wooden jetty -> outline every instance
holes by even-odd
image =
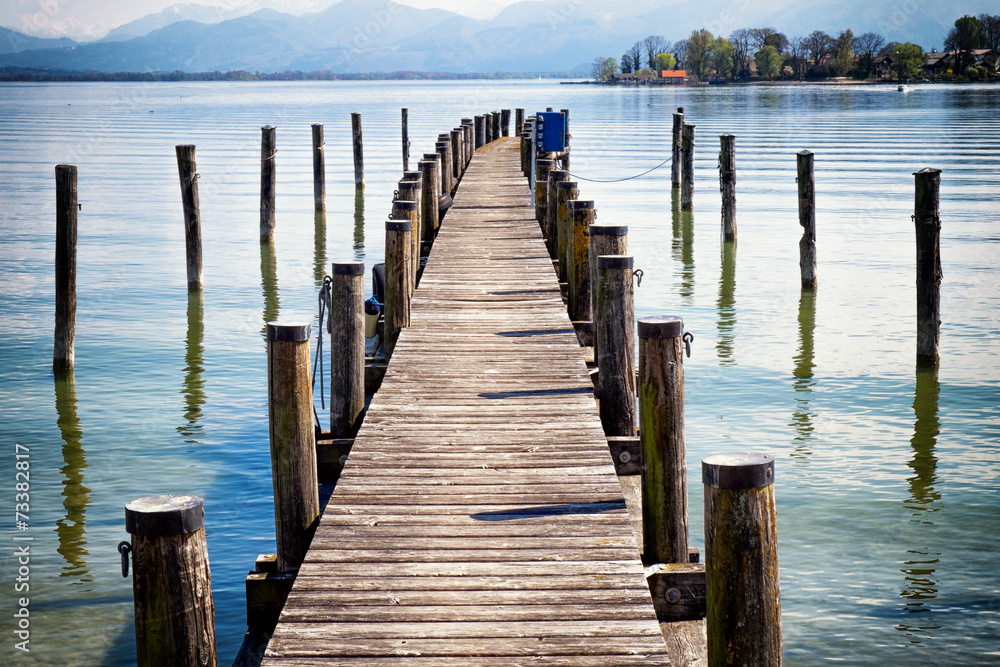
[[[704,661],[704,622],[657,623],[631,518],[637,518],[637,477],[619,483],[595,403],[594,389],[521,173],[518,138],[496,140],[479,149],[465,172],[412,299],[410,326],[401,331],[381,387],[373,399],[266,650],[263,665],[619,665],[694,664]]]

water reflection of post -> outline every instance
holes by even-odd
[[[185,346],[185,358],[186,364],[184,381],[181,392],[184,397],[186,409],[184,415],[186,424],[176,429],[190,442],[198,442],[193,438],[201,429],[202,407],[205,403],[204,382],[202,375],[204,367],[204,323],[203,292],[188,292],[187,321],[187,334]]]
[[[260,247],[261,253],[261,274],[264,305],[263,314],[264,323],[278,320],[280,307],[279,296],[279,290],[277,280],[276,257],[275,246],[271,243],[262,243]],[[266,326],[261,329],[262,333],[266,333]]]
[[[315,211],[314,238],[314,282],[317,287],[321,286],[325,275],[327,261],[326,250],[326,211]]]
[[[736,323],[736,313],[734,296],[735,284],[736,241],[724,241],[722,248],[722,260],[719,290],[719,297],[717,302],[718,314],[718,340],[716,346],[718,357],[721,365],[731,365],[735,363],[733,355],[734,327]]]
[[[680,295],[690,300],[693,296],[695,291],[694,278],[693,239],[693,212],[689,209],[680,212],[681,224],[681,238],[682,242],[681,255],[682,266]]]
[[[355,194],[354,233],[354,247],[355,261],[362,261],[365,256],[365,242],[364,225],[365,221],[364,212],[364,189],[358,189]]]
[[[81,581],[93,581],[85,558],[89,553],[86,548],[85,529],[85,515],[91,490],[83,484],[87,463],[82,441],[82,431],[77,412],[77,402],[74,375],[72,369],[55,374],[55,403],[58,427],[64,444],[62,450],[64,465],[61,470],[64,478],[62,493],[66,515],[55,523],[59,545],[56,550],[66,561],[60,576],[80,577]]]
[[[806,445],[813,432],[812,414],[809,407],[812,388],[814,384],[814,352],[815,302],[816,292],[812,289],[802,289],[798,310],[799,340],[798,354],[794,357],[795,366],[793,373],[796,406],[792,424],[796,431],[794,452],[792,456],[796,458],[805,458],[812,453]]]
[[[905,508],[912,510],[911,523],[923,525],[933,525],[930,515],[938,510],[937,503],[942,495],[935,489],[937,460],[935,449],[940,426],[938,417],[939,383],[936,365],[918,365],[916,371],[916,383],[913,407],[916,417],[911,445],[913,452],[912,459],[908,464],[914,474],[908,479],[910,496],[903,504]],[[905,610],[912,613],[926,613],[931,611],[924,601],[937,598],[937,585],[933,577],[941,554],[926,547],[908,549],[903,571],[905,583],[900,595],[905,601]],[[896,629],[907,632],[935,629],[941,626],[928,620],[918,624],[902,623]]]

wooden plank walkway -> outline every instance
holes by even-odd
[[[267,649],[264,665],[639,665],[670,664],[651,602],[634,536],[595,405],[592,386],[532,209],[527,183],[519,171],[519,156],[498,143],[475,154],[438,236],[412,304],[411,327],[402,331],[382,385],[373,401]]]

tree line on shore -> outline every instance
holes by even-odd
[[[816,79],[834,77],[850,77],[861,80],[891,75],[900,80],[914,79],[928,58],[921,45],[887,41],[880,33],[868,32],[856,36],[851,29],[845,29],[836,36],[817,30],[805,36],[789,37],[771,27],[735,29],[728,37],[716,36],[706,29],[693,30],[689,37],[672,43],[661,35],[651,35],[627,48],[619,61],[612,57],[597,57],[592,64],[591,75],[598,81],[610,81],[618,73],[657,78],[665,70],[685,70],[686,75],[700,79],[744,80],[756,77],[771,80],[781,76],[799,79]],[[1000,15],[981,14],[977,17],[964,16],[956,20],[944,41],[944,51],[951,54],[949,77],[975,79],[996,75],[996,59],[990,72],[977,64],[973,51],[988,50],[1000,55]]]

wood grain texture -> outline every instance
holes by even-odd
[[[813,153],[809,151],[801,151],[796,155],[797,169],[799,223],[803,228],[803,234],[799,242],[801,283],[803,288],[810,289],[815,288],[817,284],[817,267],[815,225],[815,203],[814,158]]]
[[[275,167],[276,155],[276,126],[265,126],[260,129],[262,133],[261,146],[261,175],[260,198],[260,243],[273,243],[275,222],[276,171]]]
[[[267,650],[264,665],[636,665],[670,664],[653,608],[629,517],[597,412],[592,385],[532,208],[528,186],[519,171],[519,137],[497,140],[475,153],[439,233],[410,306],[409,326],[400,332],[380,391],[375,395]]]
[[[73,369],[75,357],[75,324],[77,304],[76,296],[78,205],[77,167],[73,165],[56,165],[55,169],[56,197],[55,281],[55,315],[53,361],[53,368],[56,373]]]

